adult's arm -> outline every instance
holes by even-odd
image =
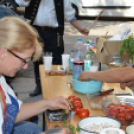
[[[68,113],[70,109],[68,101],[63,97],[61,95],[60,97],[52,98],[54,99],[43,100],[31,103],[26,103],[21,105],[20,109],[15,120],[15,123],[23,121],[33,116],[41,113],[47,110],[48,109],[52,110],[61,109],[65,109],[67,113]]]
[[[121,83],[128,82],[132,80],[134,80],[134,68],[132,67],[123,67],[125,68],[121,68],[104,71],[92,72],[82,72],[79,77],[78,79],[81,81],[87,81],[91,79],[93,79],[104,82],[111,83]]]
[[[75,18],[73,21],[70,21],[70,24],[74,26],[79,32],[85,35],[88,35],[89,34],[89,30],[88,29],[81,26]]]
[[[85,35],[88,35],[89,31],[89,30],[81,26],[77,21],[75,17],[75,12],[74,7],[73,9],[70,1],[71,0],[64,0],[64,16],[65,20],[70,22],[70,24],[74,26],[79,32]]]

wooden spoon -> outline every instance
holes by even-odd
[[[89,30],[93,27],[95,23],[99,18],[104,11],[106,9],[103,9],[94,21],[94,22],[89,29]]]

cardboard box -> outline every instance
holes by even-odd
[[[107,37],[101,37],[97,38],[96,43],[96,56],[97,60],[103,64],[108,64],[112,62],[113,60],[114,62],[113,56],[119,56],[119,49],[121,48],[122,42],[123,41],[109,41],[106,39],[113,37],[111,36]],[[120,58],[121,59],[127,63],[129,63],[129,56],[125,50],[123,54]]]

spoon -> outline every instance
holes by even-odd
[[[101,15],[105,10],[104,8],[96,18],[94,21],[94,22],[89,29],[89,30],[93,27],[95,23],[99,18]]]

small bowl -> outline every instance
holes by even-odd
[[[97,92],[101,91],[102,86],[102,82],[94,80],[86,81],[88,82],[83,82],[78,80],[78,75],[73,76],[71,77],[73,84],[73,89],[77,92],[83,94],[88,94]]]
[[[91,117],[87,117],[83,119],[82,119],[78,122],[77,126],[81,128],[79,134],[98,134],[101,132],[94,132],[91,130],[92,131],[83,129],[88,126],[99,125],[100,126],[101,125],[102,126],[103,124],[103,130],[105,126],[105,128],[109,127],[107,126],[115,128],[120,128],[121,127],[121,123],[117,120],[113,118],[104,116],[89,116]]]
[[[134,102],[132,101],[118,100],[114,100],[115,99],[111,100],[105,100],[101,102],[101,104],[102,108],[106,115],[116,119],[120,121],[122,125],[127,125],[131,123],[132,121],[133,123],[134,117]]]
[[[126,126],[125,130],[126,134],[134,134],[134,124],[129,124],[131,125]]]

